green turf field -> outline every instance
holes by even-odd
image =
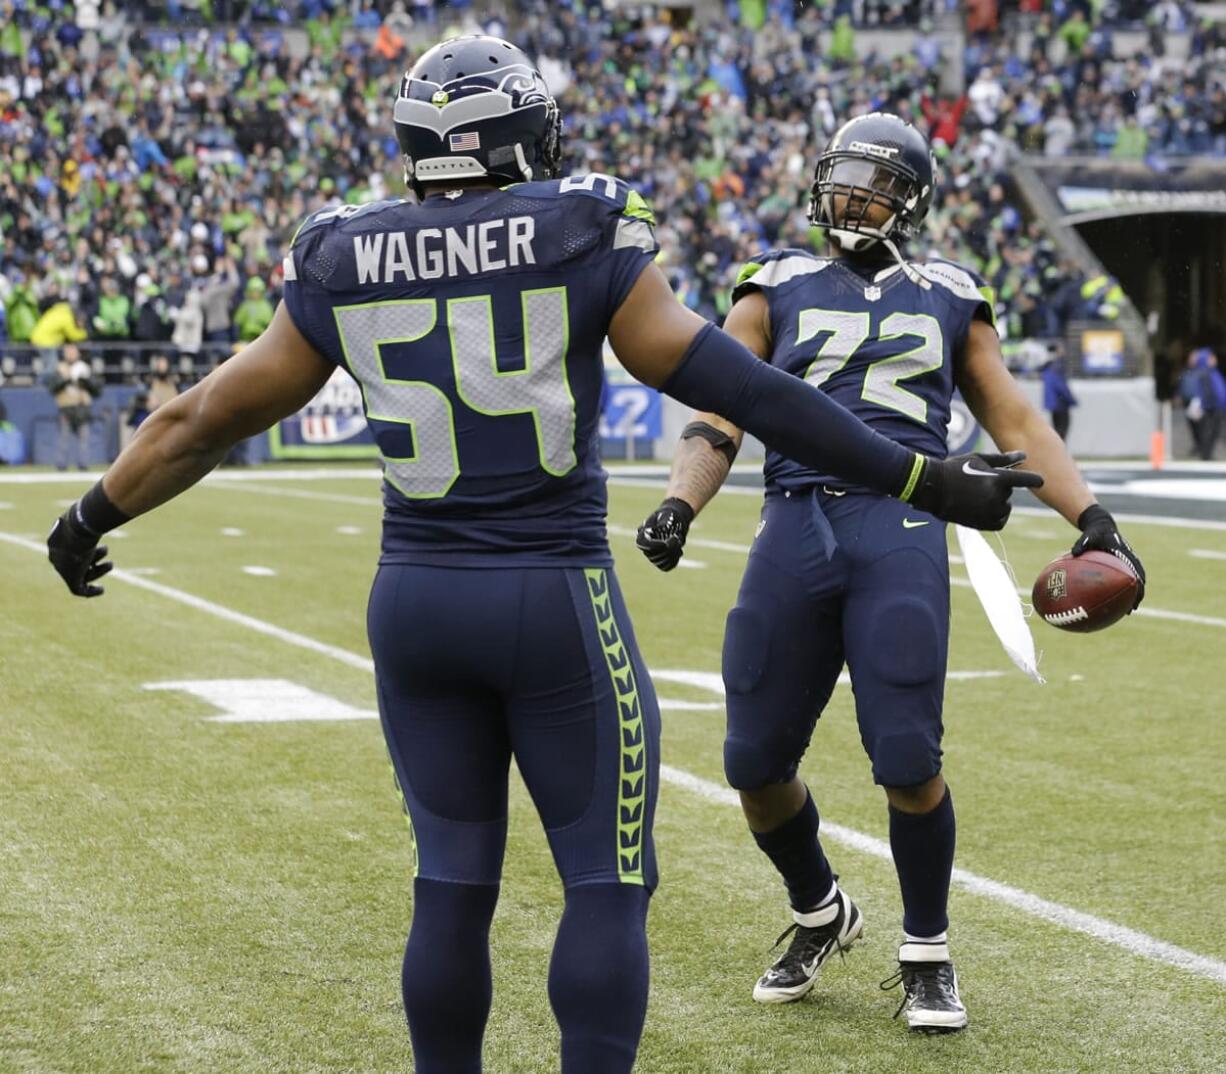
[[[53,518],[86,484],[1,484],[0,555],[0,1071],[46,1074],[397,1072],[412,1069],[399,995],[399,960],[411,910],[411,847],[373,719],[218,723],[224,711],[194,688],[145,689],[146,684],[227,681],[237,714],[262,711],[249,680],[283,680],[312,692],[301,711],[358,717],[375,708],[363,615],[378,544],[378,483],[340,473],[325,480],[211,481],[110,540],[118,568],[137,571],[88,604],[71,598],[37,549]],[[663,880],[650,917],[654,987],[638,1069],[647,1074],[719,1072],[1220,1072],[1226,1069],[1226,618],[1226,561],[1189,557],[1192,548],[1226,553],[1226,530],[1128,526],[1150,572],[1149,607],[1193,617],[1136,616],[1100,636],[1074,636],[1036,625],[1048,685],[1038,688],[1009,667],[969,589],[955,586],[951,671],[1002,673],[950,681],[947,691],[947,773],[959,811],[959,867],[971,874],[953,892],[951,938],[972,1026],[957,1037],[913,1037],[892,1016],[898,997],[876,986],[892,972],[901,908],[892,866],[870,851],[886,836],[886,811],[858,742],[848,687],[838,689],[804,767],[826,821],[871,840],[828,845],[836,870],[867,916],[867,940],[828,968],[810,1000],[776,1009],[754,1005],[749,993],[787,919],[781,888],[721,790],[722,711],[709,688],[661,677],[665,710],[664,763],[679,771],[663,786],[656,829]],[[755,496],[724,494],[694,527],[689,569],[662,576],[637,556],[627,535],[661,495],[657,488],[612,487],[613,547],[648,664],[663,671],[718,674],[723,617],[734,598],[744,552],[758,514]],[[505,881],[494,930],[496,1002],[486,1042],[489,1072],[554,1071],[556,1036],[543,981],[561,898],[544,839],[523,788],[515,783]],[[1073,535],[1054,517],[1016,516],[1006,535],[1009,558],[1026,583]]]

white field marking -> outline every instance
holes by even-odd
[[[997,882],[960,868],[954,868],[952,876],[953,884],[973,894],[993,899],[1048,922],[1093,937],[1141,957],[1174,966],[1226,985],[1226,962],[1200,955],[1137,931],[1051,901],[1017,888]],[[739,808],[739,796],[735,791],[668,765],[661,765],[661,778],[715,803]],[[888,861],[893,860],[889,843],[823,819],[822,831],[833,840],[867,855]]]
[[[13,503],[9,502],[4,502],[0,501],[0,509],[10,509],[14,507]]]
[[[686,543],[687,547],[697,547],[739,554],[749,553],[749,546],[744,544],[694,537],[688,537]],[[612,524],[607,524],[608,535],[632,539],[637,538],[637,531],[630,528]]]
[[[708,565],[706,562],[688,558],[683,558],[678,562],[678,566],[685,569],[698,570],[706,569]]]
[[[137,576],[146,577],[156,575],[161,573],[161,568],[153,567],[130,567],[125,569],[126,573]]]
[[[220,531],[221,535],[225,537],[236,538],[244,536],[245,531],[239,528],[231,527],[223,527]]]
[[[1087,482],[1092,491],[1106,495],[1126,497],[1141,497],[1218,502],[1226,500],[1226,479],[1206,478],[1167,478],[1163,479],[1144,478],[1127,480],[1118,484],[1091,481]]]
[[[661,711],[724,711],[725,705],[721,702],[699,702],[659,698],[657,702]]]
[[[107,539],[126,539],[129,535],[127,531],[122,529],[109,530],[105,535]]]
[[[269,567],[257,565],[246,565],[241,568],[242,572],[248,575],[259,577],[271,577],[277,574],[276,570]]]
[[[175,691],[188,693],[221,710],[223,714],[206,717],[208,722],[229,723],[265,723],[378,720],[378,712],[356,708],[327,695],[284,679],[240,679],[234,680],[170,681],[143,684],[143,689],[153,691]]]
[[[1203,956],[1130,929],[960,869],[954,869],[954,882],[973,893],[1000,901],[1033,916],[1104,941],[1136,955],[1165,964],[1226,984],[1226,962]],[[114,571],[110,577],[150,591],[225,620],[351,666],[373,672],[373,660],[284,629],[198,597],[121,571]],[[721,804],[740,805],[736,792],[673,767],[661,765],[661,775],[668,781]],[[874,856],[890,858],[888,844],[853,830],[827,823],[826,828],[831,837]],[[45,546],[0,531],[0,539],[42,554]]]
[[[370,672],[374,671],[373,660],[275,625],[185,592],[139,576],[118,568],[108,575],[106,579],[127,583],[206,613],[292,645],[323,655],[346,665]],[[0,540],[42,555],[46,555],[46,546],[41,542],[0,531]]]
[[[1197,625],[1226,629],[1226,618],[1214,617],[1150,607],[1143,606],[1131,614],[1138,617],[1151,618],[1190,623]],[[970,587],[971,583],[966,579],[958,577],[950,577],[950,586]],[[1031,594],[1029,590],[1018,587],[1018,592],[1021,597],[1028,600]]]
[[[308,468],[282,469],[275,467],[264,469],[252,469],[242,472],[226,470],[214,471],[202,480],[207,483],[212,481],[249,482],[341,480],[357,479],[382,481],[382,471],[374,465],[368,469],[350,468]],[[40,484],[58,484],[97,481],[99,471],[89,472],[61,472],[50,471],[30,473],[0,473],[0,485],[9,484],[31,485]]]
[[[361,527],[346,525],[336,527],[336,531],[338,534],[350,536],[363,534],[363,530]]]
[[[1112,512],[1116,521],[1174,528],[1226,532],[1226,521],[1199,519],[1176,516],[1164,516],[1125,512]],[[643,488],[665,488],[668,480],[645,476],[638,478],[610,476],[609,484]],[[721,488],[720,495],[749,495],[762,499],[764,490],[760,487],[748,487],[736,485],[726,485]],[[1054,513],[1048,508],[1020,505],[1013,508],[1014,515],[1039,517],[1051,521]],[[1112,487],[1104,486],[1102,492],[1111,493]]]
[[[56,499],[55,505],[63,508],[67,508],[72,506],[76,503],[76,499]]]
[[[1203,549],[1190,549],[1187,554],[1193,558],[1215,560],[1226,560],[1226,552]]]
[[[691,686],[724,697],[726,693],[721,674],[697,671],[664,669],[650,671],[653,682],[668,682]],[[955,681],[971,681],[1004,677],[1008,673],[998,670],[949,671],[946,678]],[[845,671],[838,676],[838,685],[851,685],[850,675]]]
[[[250,487],[239,485],[228,485],[224,478],[203,486],[218,491],[247,493],[263,496],[267,495],[336,503],[378,506],[382,506],[382,500],[376,496],[358,496],[346,494],[313,492],[295,489],[285,489],[272,486]]]

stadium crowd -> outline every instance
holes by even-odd
[[[921,250],[969,263],[996,287],[1005,331],[1012,336],[1056,336],[1069,318],[1096,313],[1074,268],[1061,262],[1039,224],[1026,221],[1011,197],[1008,168],[1019,148],[1050,153],[1226,152],[1226,41],[1220,26],[1196,27],[1191,62],[1167,65],[1157,53],[1112,60],[1112,19],[1129,17],[1133,5],[1124,0],[1092,5],[1074,0],[1022,0],[1018,11],[991,11],[982,32],[967,36],[967,91],[954,99],[937,91],[945,57],[931,20],[947,8],[941,0],[827,0],[807,5],[775,0],[729,0],[729,21],[712,26],[674,27],[662,13],[574,1],[514,0],[511,19],[476,15],[483,5],[306,1],[285,5],[199,0],[131,5],[0,0],[0,289],[6,338],[51,348],[71,339],[164,341],[185,354],[254,338],[272,316],[284,247],[306,213],[334,199],[356,202],[400,192],[399,155],[388,123],[389,98],[406,63],[415,20],[439,32],[482,28],[508,36],[536,56],[563,106],[571,168],[613,172],[638,185],[656,206],[668,271],[684,301],[707,316],[722,317],[738,263],[766,245],[811,243],[804,207],[816,149],[846,117],[874,109],[897,110],[930,134],[943,165],[943,181]],[[856,26],[905,23],[916,26],[911,51],[888,59],[856,46]],[[280,11],[305,30],[309,48],[298,56],[277,24]],[[1146,5],[1173,26],[1188,18],[1186,4]],[[1001,18],[1025,20],[1024,34],[995,32]]]

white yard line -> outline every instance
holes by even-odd
[[[954,883],[967,891],[1006,904],[1022,912],[1076,932],[1088,935],[1138,956],[1226,984],[1226,962],[1192,952],[1137,931],[961,869],[954,870]],[[111,578],[149,591],[226,621],[373,674],[373,660],[244,614],[215,603],[123,571],[113,571]],[[740,804],[736,792],[677,768],[661,765],[662,779],[719,804],[734,806]],[[823,829],[832,839],[872,856],[890,858],[889,844],[860,832],[824,821]],[[44,544],[0,531],[0,540],[42,555],[46,552]]]
[[[1053,924],[1090,936],[1145,958],[1177,967],[1200,976],[1226,984],[1226,962],[1203,956],[1109,921],[1045,899],[1020,889],[994,881],[963,869],[954,868],[952,880],[954,885],[973,894],[992,899]],[[739,797],[734,790],[668,765],[661,765],[661,778],[718,804],[739,808]],[[893,860],[888,843],[855,830],[822,819],[823,836],[865,854],[885,860]]]
[[[1201,549],[1190,549],[1187,554],[1193,558],[1215,560],[1226,560],[1226,552],[1213,550]]]

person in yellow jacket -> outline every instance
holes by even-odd
[[[87,332],[79,325],[74,310],[68,301],[58,300],[49,305],[42,313],[30,334],[30,343],[36,346],[46,348],[58,348],[66,344],[86,339]]]

